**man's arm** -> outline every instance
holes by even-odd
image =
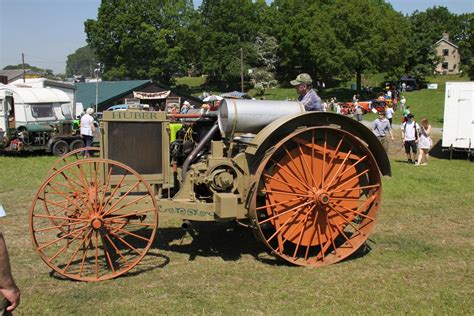
[[[16,285],[11,272],[10,263],[7,248],[2,234],[0,232],[0,294],[4,296],[10,303],[10,306],[7,307],[7,311],[11,312],[17,307],[20,302],[20,291]]]

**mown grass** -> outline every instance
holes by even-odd
[[[55,159],[49,156],[0,157],[2,172],[0,179],[0,200],[9,215],[0,219],[1,229],[5,236],[9,247],[14,274],[23,294],[23,302],[17,310],[17,315],[76,314],[132,315],[141,314],[266,314],[290,315],[301,314],[474,314],[473,284],[474,240],[474,164],[465,160],[451,160],[431,157],[428,167],[417,167],[406,164],[398,143],[391,146],[392,177],[383,179],[383,203],[375,232],[370,238],[371,252],[334,265],[316,269],[289,266],[274,259],[248,230],[227,225],[203,224],[194,238],[180,229],[178,220],[162,217],[156,240],[151,250],[139,265],[123,277],[99,283],[84,283],[60,279],[42,262],[32,247],[28,227],[28,209],[34,194]]]

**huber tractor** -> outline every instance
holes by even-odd
[[[343,260],[363,245],[374,228],[381,203],[381,176],[391,174],[389,161],[380,143],[370,130],[352,119],[333,113],[305,112],[300,102],[223,99],[218,115],[168,115],[164,112],[123,111],[105,112],[101,125],[102,148],[88,148],[99,153],[97,158],[80,159],[71,153],[55,164],[36,194],[30,210],[31,235],[36,250],[47,265],[64,277],[84,281],[99,281],[114,278],[127,272],[140,262],[153,243],[158,226],[158,216],[171,216],[187,221],[235,221],[250,227],[273,255],[296,265],[318,267]]]

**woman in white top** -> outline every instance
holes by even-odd
[[[85,144],[85,147],[91,147],[92,145],[94,132],[95,132],[94,120],[92,116],[91,116],[94,112],[93,108],[88,108],[85,114],[81,117],[80,126],[80,132]],[[89,151],[85,151],[85,157],[90,157],[90,155]]]
[[[426,118],[425,118],[420,121],[420,132],[418,142],[419,152],[417,165],[427,165],[427,161],[429,154],[428,155],[429,150],[432,146],[432,140],[430,136],[431,132],[431,126]]]

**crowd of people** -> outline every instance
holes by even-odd
[[[383,104],[382,108],[371,103],[368,108],[378,114],[378,118],[372,123],[372,129],[374,133],[380,141],[387,154],[389,150],[389,140],[394,141],[393,126],[393,119],[396,112],[402,113],[401,138],[406,155],[408,163],[413,163],[418,166],[423,165],[427,165],[428,157],[428,153],[433,144],[431,137],[431,126],[427,119],[423,118],[419,124],[414,120],[414,114],[410,112],[410,108],[406,103],[406,98],[401,94],[396,85],[387,85],[385,93],[378,93],[375,104]],[[303,72],[290,82],[295,88],[298,95],[298,100],[303,103],[306,111],[332,111],[343,115],[347,115],[353,117],[360,122],[363,120],[364,109],[360,103],[360,97],[357,93],[353,97],[353,106],[342,106],[334,97],[326,102],[322,100],[312,86],[312,80],[309,74]]]

